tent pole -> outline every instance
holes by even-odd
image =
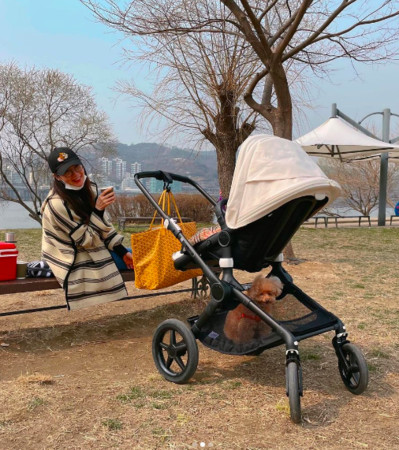
[[[385,226],[386,222],[386,210],[387,190],[388,168],[388,153],[382,153],[380,163],[380,180],[379,201],[378,226]],[[389,143],[390,125],[390,109],[383,109],[382,136],[382,140]]]
[[[362,121],[368,117],[375,114],[382,114],[382,141],[389,143],[399,141],[399,137],[390,142],[389,138],[390,130],[390,121],[391,115],[397,115],[392,113],[388,107],[381,112],[377,112],[369,114],[357,123],[338,109],[335,102],[332,106],[332,116],[334,117],[338,116],[345,120],[356,128],[373,138],[379,138],[361,126]],[[388,168],[388,161],[389,157],[388,153],[381,153],[380,166],[379,204],[378,217],[378,226],[385,226],[386,222],[386,208],[387,190]]]

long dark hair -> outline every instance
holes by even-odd
[[[92,190],[92,183],[87,176],[84,185],[82,189],[77,191],[73,190],[66,189],[63,182],[54,178],[53,189],[55,193],[59,195],[62,200],[66,201],[68,205],[78,216],[82,218],[84,224],[89,224],[90,216],[95,206],[95,195]]]

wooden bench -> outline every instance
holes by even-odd
[[[117,221],[118,223],[118,228],[123,231],[125,228],[126,224],[148,224],[152,222],[153,217],[118,217]],[[185,222],[191,222],[194,220],[191,218],[185,217],[181,217],[182,221]],[[162,218],[158,216],[155,217],[155,222],[160,222]],[[176,217],[173,219],[178,220]]]
[[[18,279],[7,281],[0,281],[0,295],[5,294],[19,293],[37,291],[44,290],[61,289],[60,285],[55,277],[45,278],[41,278],[32,278]],[[127,270],[125,271],[121,271],[122,277],[125,282],[130,281],[134,281],[134,270]]]
[[[49,278],[29,278],[6,281],[0,281],[0,295],[7,294],[23,293],[37,291],[57,289],[61,288],[55,277]],[[186,292],[190,292],[192,297],[196,298],[207,295],[208,288],[201,278],[198,282],[198,279],[192,278],[192,288],[167,291],[154,291],[154,293],[145,293],[140,295],[125,297],[119,301],[134,299],[151,297]],[[35,312],[46,311],[60,309],[66,309],[68,305],[65,304],[59,305],[37,308],[16,310],[14,311],[0,312],[0,317]],[[122,277],[125,282],[134,281],[135,278],[133,270],[126,270],[121,272]]]
[[[394,219],[398,219],[399,221],[399,216],[395,215],[391,215],[390,218],[390,224],[391,226]]]

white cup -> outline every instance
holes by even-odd
[[[100,192],[102,193],[107,190],[109,190],[109,192],[110,194],[113,190],[114,189],[113,186],[107,186],[109,187],[104,187],[100,188]]]
[[[15,237],[15,233],[13,232],[6,232],[5,235],[5,242],[11,243],[15,243],[16,242]]]

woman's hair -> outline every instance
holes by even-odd
[[[92,184],[88,177],[87,177],[84,185],[82,189],[77,191],[71,190],[66,189],[63,182],[54,178],[53,189],[55,193],[59,195],[61,199],[67,202],[69,207],[80,217],[81,217],[84,223],[89,224],[90,216],[95,206],[95,196],[91,188]]]

